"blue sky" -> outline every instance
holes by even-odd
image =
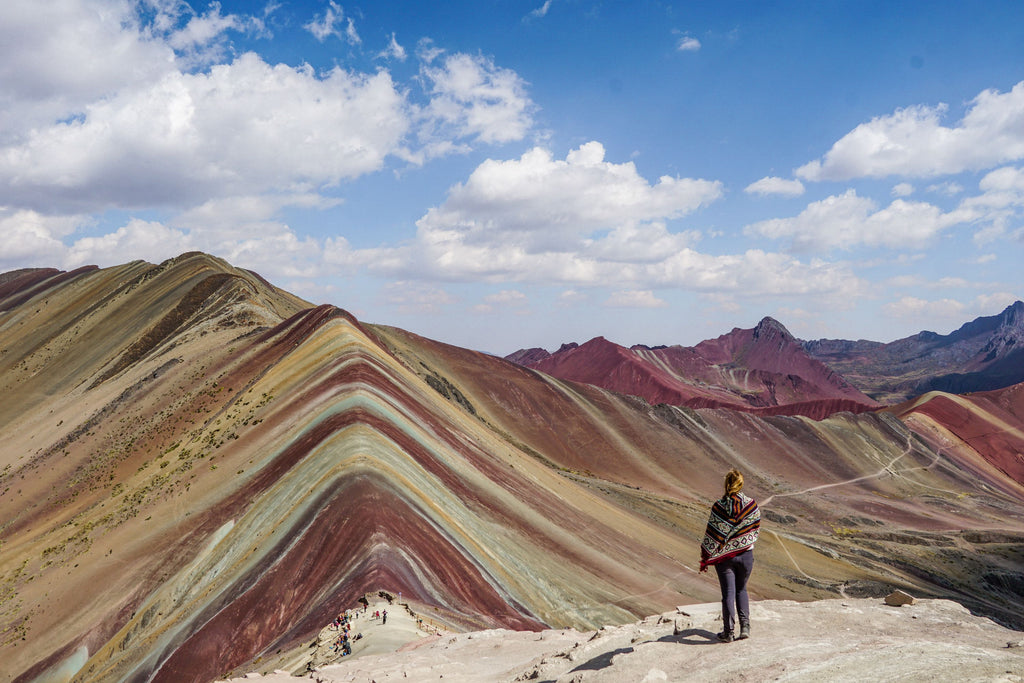
[[[773,315],[799,337],[892,340],[926,329],[946,333],[977,316],[995,314],[1024,295],[1019,265],[1024,251],[1024,7],[1018,2],[954,3],[916,2],[589,2],[582,0],[477,0],[473,2],[183,2],[175,0],[13,0],[0,4],[0,271],[38,266],[112,265],[139,258],[154,262],[194,249],[216,254],[312,301],[339,304],[365,321],[398,326],[442,341],[499,354],[603,336],[620,344],[692,344]]]

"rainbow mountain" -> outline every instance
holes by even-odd
[[[810,600],[829,597],[881,595],[895,587],[951,600],[1015,628],[1024,627],[1024,384],[965,396],[932,391],[900,404],[814,418],[657,403],[527,368],[500,358],[436,342],[396,328],[362,322],[340,308],[313,305],[209,254],[190,253],[157,265],[138,261],[110,268],[19,270],[0,275],[0,628],[0,678],[13,681],[56,680],[208,681],[302,649],[336,613],[369,592],[388,591],[450,629],[578,627],[622,624],[684,604],[717,600],[717,582],[696,572],[699,538],[726,469],[741,467],[765,517],[752,587],[755,598]]]

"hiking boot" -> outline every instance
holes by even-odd
[[[750,627],[749,623],[740,623],[740,632],[738,636],[736,636],[736,640],[740,640],[749,638],[750,634]]]
[[[726,643],[732,642],[734,639],[733,632],[729,631],[723,631],[716,635],[717,639],[721,642]]]

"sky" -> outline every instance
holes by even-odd
[[[29,267],[111,266],[139,259],[155,263],[194,249],[214,254],[316,304],[333,303],[367,322],[391,325],[458,346],[499,354],[602,336],[618,344],[689,345],[774,317],[799,338],[895,340],[925,329],[945,334],[978,316],[997,314],[1024,292],[1024,3],[1012,2],[695,2],[588,0],[363,1],[6,0],[0,4],[0,272]]]

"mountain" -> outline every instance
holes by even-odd
[[[861,341],[829,340],[804,341],[803,346],[810,356],[826,364],[864,392],[879,401],[893,403],[909,399],[933,390],[961,393],[1002,388],[1024,381],[1024,302],[1017,301],[998,315],[978,318],[947,335],[924,331],[912,336],[888,343]]]
[[[562,379],[590,384],[612,391],[641,397],[653,404],[664,403],[695,408],[727,407],[765,415],[782,414],[821,418],[838,411],[862,412],[879,405],[822,362],[810,356],[799,342],[776,320],[766,317],[753,329],[734,329],[729,333],[691,348],[679,346],[653,347],[638,345],[627,349],[599,337],[581,345],[567,344],[551,355],[542,349],[523,350],[507,356],[508,360]]]
[[[836,413],[822,420],[657,404],[550,375],[394,328],[362,322],[334,306],[314,306],[214,257],[193,252],[157,265],[139,262],[101,269],[15,271],[0,276],[0,560],[0,675],[1,679],[203,681],[244,673],[269,660],[310,661],[310,643],[337,613],[365,595],[387,592],[451,633],[484,629],[598,629],[719,597],[716,580],[696,572],[699,540],[725,471],[739,465],[765,516],[751,591],[757,601],[879,596],[898,586],[923,597],[950,599],[1008,626],[1024,627],[1024,483],[1017,463],[1024,448],[1024,389],[1019,386],[963,397],[937,391],[887,410]],[[720,353],[758,354],[739,340]],[[768,325],[755,340],[788,341]]]

